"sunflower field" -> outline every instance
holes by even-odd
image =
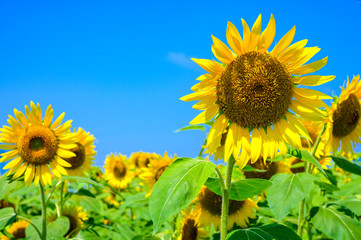
[[[361,171],[360,154],[355,151],[355,144],[361,143],[361,86],[360,75],[348,76],[339,96],[330,96],[313,88],[334,80],[334,75],[316,75],[327,63],[327,56],[315,61],[311,59],[320,51],[319,47],[306,46],[308,40],[293,41],[297,28],[292,28],[282,36],[276,36],[276,20],[272,14],[265,28],[261,26],[262,18],[260,14],[252,26],[242,19],[240,27],[228,22],[225,43],[212,35],[214,59],[191,59],[207,72],[198,77],[191,93],[180,98],[183,102],[196,101],[192,107],[200,111],[189,124],[176,132],[197,131],[205,136],[204,143],[200,143],[198,157],[171,155],[167,153],[134,152],[129,157],[119,152],[109,153],[101,167],[93,165],[97,155],[94,136],[65,117],[65,113],[56,116],[50,104],[44,111],[39,104],[32,101],[21,110],[16,109],[7,117],[7,124],[0,129],[0,162],[4,164],[5,173],[0,177],[0,240],[14,239],[55,240],[66,239],[183,240],[236,240],[240,239],[259,240],[310,240],[314,239],[361,240]]]

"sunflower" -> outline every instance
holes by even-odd
[[[216,229],[219,229],[221,222],[221,215],[222,197],[216,194],[207,188],[203,186],[201,190],[196,198],[193,202],[197,202],[197,203],[194,209],[194,214],[196,217],[196,223],[199,226],[209,227],[213,224]],[[259,209],[256,203],[250,199],[243,201],[229,200],[228,230],[232,229],[235,223],[236,224],[243,228],[247,227],[249,222],[249,218],[255,218],[255,210]]]
[[[14,209],[14,211],[16,211],[15,206],[14,204],[7,201],[3,199],[1,199],[0,202],[0,209],[6,208],[10,207]]]
[[[354,148],[356,143],[360,143],[361,129],[361,121],[360,123],[361,109],[360,101],[361,95],[361,83],[359,82],[360,76],[358,75],[354,77],[350,83],[348,76],[347,81],[346,89],[342,86],[342,91],[340,97],[336,97],[331,106],[328,110],[328,116],[325,122],[327,126],[325,134],[325,138],[328,139],[327,143],[327,147],[335,154],[339,149],[343,152],[348,153],[352,153],[353,151],[352,144]]]
[[[85,132],[82,128],[78,128],[77,132],[74,128],[74,132],[76,141],[76,148],[70,149],[76,156],[69,158],[64,159],[72,166],[70,167],[65,167],[69,175],[78,176],[83,176],[85,171],[89,173],[92,162],[95,158],[93,157],[96,155],[96,151],[94,151],[95,146],[94,145],[94,140],[95,140],[94,136],[89,133]]]
[[[125,189],[132,180],[134,177],[134,172],[130,171],[127,165],[127,157],[120,154],[117,155],[112,153],[106,157],[105,164],[104,168],[105,170],[104,178],[109,184],[115,188],[120,189]]]
[[[191,212],[190,214],[190,210],[185,210],[187,211],[182,212],[183,219],[182,223],[179,237],[176,239],[181,240],[197,240],[206,239],[210,236],[209,235],[204,229],[200,228],[198,224],[197,225],[195,217]]]
[[[39,103],[36,105],[30,101],[30,108],[25,105],[25,115],[14,108],[15,118],[9,115],[8,122],[10,126],[5,126],[0,129],[0,143],[0,149],[11,150],[1,154],[0,162],[10,161],[3,169],[9,169],[8,175],[15,173],[12,178],[16,178],[24,174],[24,180],[28,186],[34,180],[35,186],[40,182],[44,187],[47,183],[51,184],[52,175],[49,168],[50,167],[53,174],[60,178],[64,175],[67,175],[67,170],[64,168],[72,165],[63,159],[70,158],[76,155],[69,150],[77,146],[73,138],[74,134],[68,132],[71,126],[72,119],[60,125],[66,113],[62,113],[53,123],[53,108],[49,105],[43,118],[42,113]]]
[[[145,167],[141,169],[142,171],[140,175],[139,176],[143,181],[142,185],[146,185],[149,189],[149,191],[146,196],[149,196],[151,193],[154,185],[158,180],[163,173],[173,161],[177,159],[177,157],[175,154],[173,158],[169,156],[168,155],[165,151],[164,158],[158,154],[156,158],[154,158],[150,159],[150,164],[149,162],[148,167]]]
[[[62,216],[66,216],[69,220],[70,226],[69,224],[69,229],[64,236],[65,237],[73,237],[77,235],[81,230],[84,226],[84,222],[89,218],[84,210],[83,212],[83,208],[79,206],[78,207],[73,205],[69,205],[64,207],[62,212]],[[57,217],[56,213],[51,213],[47,218],[48,222],[54,222],[57,218]]]
[[[30,224],[27,222],[22,220],[20,221],[19,221],[12,223],[11,227],[7,230],[10,235],[15,239],[25,239],[26,237],[25,231],[27,227]],[[1,240],[10,240],[13,238],[8,238],[7,236],[3,235],[2,237],[1,235]]]
[[[268,52],[275,35],[275,22],[273,14],[266,28],[261,34],[261,16],[260,14],[251,30],[243,19],[243,40],[234,25],[228,21],[226,37],[232,51],[222,42],[213,36],[212,52],[221,63],[213,60],[201,59],[191,59],[208,72],[197,79],[201,81],[191,88],[195,92],[180,98],[185,101],[200,100],[192,107],[198,110],[204,110],[189,123],[192,124],[200,124],[215,120],[209,132],[207,139],[207,152],[213,154],[220,145],[224,130],[228,129],[224,147],[224,158],[226,162],[232,153],[235,158],[239,158],[240,150],[247,153],[242,156],[241,168],[247,163],[249,153],[253,163],[262,155],[274,157],[278,151],[284,156],[287,151],[286,142],[298,148],[302,147],[299,133],[309,139],[307,131],[299,119],[290,110],[304,118],[315,121],[322,121],[322,111],[317,108],[328,106],[321,100],[332,98],[322,93],[314,90],[297,87],[301,85],[314,86],[333,80],[335,76],[302,75],[312,73],[320,69],[327,63],[328,57],[305,65],[320,49],[316,47],[305,47],[307,40],[303,40],[290,45],[295,35],[295,26],[275,45],[272,51]]]
[[[244,171],[244,175],[246,179],[251,179],[256,178],[269,180],[271,177],[278,173],[291,173],[290,166],[289,162],[285,161],[279,161],[275,162],[265,161],[262,160],[262,157],[260,157],[259,161],[257,161],[253,163],[249,160],[247,165],[251,166],[253,168],[257,170],[253,171]],[[256,171],[258,170],[264,170],[262,171]]]
[[[131,161],[130,169],[132,169],[136,174],[137,175],[140,173],[142,168],[146,168],[152,159],[153,159],[157,158],[157,154],[155,153],[137,152],[135,153],[131,153],[133,154],[129,157],[130,163]]]

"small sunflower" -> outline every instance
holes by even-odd
[[[244,175],[246,179],[251,179],[256,178],[269,180],[271,177],[278,173],[291,173],[290,166],[289,162],[283,161],[272,162],[268,161],[263,161],[262,157],[259,157],[261,158],[257,161],[253,163],[252,164],[250,159],[247,165],[248,165],[255,169],[259,170],[263,170],[262,172],[260,171],[244,171]]]
[[[157,154],[157,158],[153,158],[151,159],[149,165],[148,163],[148,167],[142,168],[142,173],[138,176],[143,180],[143,184],[147,186],[149,189],[149,191],[146,196],[149,196],[151,193],[154,185],[158,180],[163,173],[173,161],[177,159],[177,157],[175,154],[173,158],[169,156],[168,155],[165,151],[164,158]]]
[[[12,223],[11,227],[7,230],[10,235],[15,239],[25,239],[26,237],[25,231],[27,227],[30,224],[27,222],[22,220],[20,221],[19,221]],[[10,240],[13,238],[8,238],[7,236],[3,235],[2,237],[1,235],[1,240]]]
[[[180,98],[185,101],[200,100],[192,107],[198,110],[204,110],[189,123],[194,124],[200,124],[215,120],[208,134],[207,141],[207,152],[213,154],[221,144],[222,136],[227,128],[224,144],[224,158],[226,162],[232,153],[235,158],[240,158],[241,169],[247,164],[249,154],[253,163],[262,155],[274,157],[278,151],[284,156],[287,151],[286,142],[299,149],[301,145],[300,134],[309,139],[307,131],[299,119],[291,111],[305,118],[315,121],[322,121],[322,111],[318,109],[328,107],[322,100],[332,98],[318,91],[298,87],[302,86],[316,86],[332,80],[335,76],[301,75],[312,73],[323,67],[327,63],[328,57],[305,65],[320,49],[316,47],[305,47],[307,40],[303,40],[290,45],[295,35],[295,26],[275,45],[272,51],[268,51],[273,41],[275,34],[275,22],[273,14],[266,28],[261,34],[261,14],[257,19],[251,30],[242,18],[243,30],[243,39],[233,24],[228,22],[226,38],[231,49],[218,39],[212,35],[213,41],[212,52],[220,62],[204,59],[191,59],[208,72],[197,79],[202,81],[191,88],[195,92]],[[239,156],[241,149],[244,154]]]
[[[339,150],[346,153],[352,153],[356,143],[360,143],[361,129],[361,121],[360,123],[361,109],[360,101],[361,95],[361,82],[359,82],[360,76],[358,75],[354,77],[350,83],[349,78],[347,78],[346,90],[343,86],[342,91],[340,97],[335,99],[332,104],[330,109],[328,107],[328,116],[325,122],[327,126],[325,134],[325,138],[329,141],[326,142],[328,149],[329,148],[335,153]]]
[[[9,115],[8,122],[10,126],[5,126],[0,129],[0,143],[0,149],[11,150],[1,154],[0,162],[10,161],[3,169],[9,169],[8,175],[15,173],[13,178],[17,178],[24,173],[24,180],[28,186],[34,180],[35,186],[40,182],[44,187],[47,183],[51,184],[52,176],[49,167],[50,166],[52,172],[61,179],[62,175],[67,175],[66,167],[72,167],[65,159],[76,155],[69,150],[76,147],[74,135],[68,132],[71,126],[72,119],[60,125],[66,113],[62,113],[53,123],[53,108],[49,105],[43,118],[42,117],[42,112],[39,104],[36,105],[30,101],[30,108],[25,105],[25,115],[14,108],[15,118]]]
[[[78,207],[73,205],[69,205],[64,207],[62,212],[62,216],[66,216],[69,220],[70,225],[68,230],[64,236],[65,237],[73,237],[77,235],[82,229],[84,226],[84,222],[89,218],[84,210],[83,212],[83,208],[79,206]],[[50,222],[54,222],[57,218],[57,217],[56,213],[50,213],[47,219]]]
[[[216,194],[207,188],[203,186],[200,192],[196,198],[193,202],[197,202],[197,203],[194,209],[194,214],[196,217],[196,223],[200,226],[209,227],[213,224],[216,229],[219,229],[221,224],[221,215],[222,197]],[[246,199],[245,201],[240,201],[230,200],[229,203],[228,228],[228,230],[232,229],[235,223],[236,224],[243,228],[247,227],[249,222],[249,218],[255,218],[255,210],[259,209],[256,203],[250,199]]]
[[[132,180],[134,178],[134,174],[131,170],[130,172],[126,161],[127,157],[120,154],[117,155],[112,153],[106,157],[104,169],[105,169],[104,179],[112,186],[118,189],[125,189]]]
[[[85,132],[82,128],[78,128],[77,132],[74,128],[74,132],[76,141],[76,146],[77,147],[70,149],[76,156],[69,158],[64,159],[72,166],[70,167],[65,167],[69,175],[78,176],[83,176],[85,171],[89,173],[91,168],[92,162],[95,158],[93,157],[96,155],[96,151],[94,151],[95,146],[94,145],[94,140],[95,140],[94,136],[89,133]]]
[[[200,228],[198,224],[196,222],[195,216],[189,211],[184,211],[186,212],[182,212],[183,218],[179,237],[176,239],[181,240],[197,240],[206,239],[210,236],[209,235],[204,229]]]
[[[129,158],[130,163],[131,161],[130,170],[131,168],[134,172],[135,170],[136,175],[140,175],[138,174],[140,173],[142,168],[146,168],[152,159],[154,159],[158,157],[156,153],[137,152],[136,153],[132,153],[132,154]]]
[[[0,209],[6,208],[10,207],[14,209],[14,211],[16,211],[15,206],[14,204],[7,201],[3,199],[1,199],[0,202]]]

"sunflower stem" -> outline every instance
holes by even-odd
[[[41,196],[42,217],[42,234],[41,238],[42,240],[46,240],[47,236],[47,231],[46,214],[46,208],[47,206],[45,200],[44,189],[41,183],[39,184]]]
[[[60,195],[60,199],[59,208],[60,216],[62,216],[63,210],[63,198],[64,188],[65,182],[62,182],[61,186]]]
[[[229,203],[229,199],[231,186],[232,173],[235,162],[233,155],[231,155],[227,162],[225,178],[225,183],[223,191],[222,205],[221,220],[221,240],[225,240],[227,236],[228,224]]]
[[[300,204],[299,214],[298,221],[298,230],[297,232],[298,234],[302,239],[304,223],[303,225],[302,222],[303,221],[304,221],[303,217],[306,201],[307,200],[303,199]],[[317,149],[321,141],[321,138],[324,133],[326,129],[326,124],[324,124],[322,129],[320,132],[320,133],[317,138],[312,151],[312,156],[315,157]],[[311,166],[309,162],[306,162],[306,166],[305,171],[312,174]],[[311,228],[308,228],[308,232],[311,231]]]

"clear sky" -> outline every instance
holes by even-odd
[[[318,74],[338,76],[334,81],[316,88],[328,94],[338,94],[347,75],[361,74],[361,4],[358,0],[332,1],[179,1],[64,1],[16,1],[2,0],[0,4],[0,125],[5,125],[8,113],[13,115],[13,108],[24,111],[24,105],[32,101],[40,103],[44,111],[49,103],[54,107],[54,116],[66,112],[65,119],[73,119],[73,127],[82,127],[96,136],[96,165],[102,165],[107,154],[117,152],[128,155],[139,150],[163,154],[165,150],[172,155],[193,157],[197,155],[203,142],[203,133],[196,131],[173,133],[187,124],[199,112],[190,107],[194,104],[180,101],[180,97],[191,92],[190,88],[204,71],[189,59],[193,57],[213,59],[211,48],[212,42],[211,33],[225,42],[227,21],[231,21],[242,32],[241,17],[252,25],[261,12],[264,29],[272,12],[276,20],[276,42],[296,24],[296,35],[294,41],[309,39],[308,46],[318,46],[322,49],[312,60],[317,60],[329,55],[329,62]]]

